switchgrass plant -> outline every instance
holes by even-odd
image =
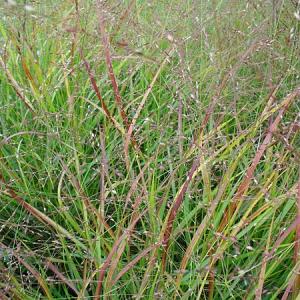
[[[266,1],[137,1],[83,1],[79,0],[15,1],[1,2],[0,37],[1,44],[0,61],[0,202],[0,299],[295,299],[299,299],[300,283],[299,237],[300,229],[299,130],[300,126],[299,35],[300,3],[292,0]]]

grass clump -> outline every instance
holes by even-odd
[[[0,101],[2,109],[0,116],[0,215],[1,299],[280,299],[297,298],[300,289],[299,264],[299,207],[300,203],[299,154],[299,4],[295,1],[178,1],[50,1],[7,1],[0,6],[0,48]]]

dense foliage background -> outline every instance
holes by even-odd
[[[0,299],[280,299],[297,298],[300,288],[299,261],[300,215],[299,147],[300,111],[299,53],[300,5],[298,1],[284,0],[260,1],[198,1],[166,0],[94,1],[76,0],[18,1],[8,0],[0,3],[0,230]]]

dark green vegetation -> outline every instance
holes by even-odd
[[[300,152],[299,9],[297,1],[284,0],[272,1],[137,1],[122,1],[49,0],[41,1],[15,1],[1,2],[0,39],[0,189],[0,299],[262,299],[296,299],[300,288],[299,238],[300,198],[299,168]]]

